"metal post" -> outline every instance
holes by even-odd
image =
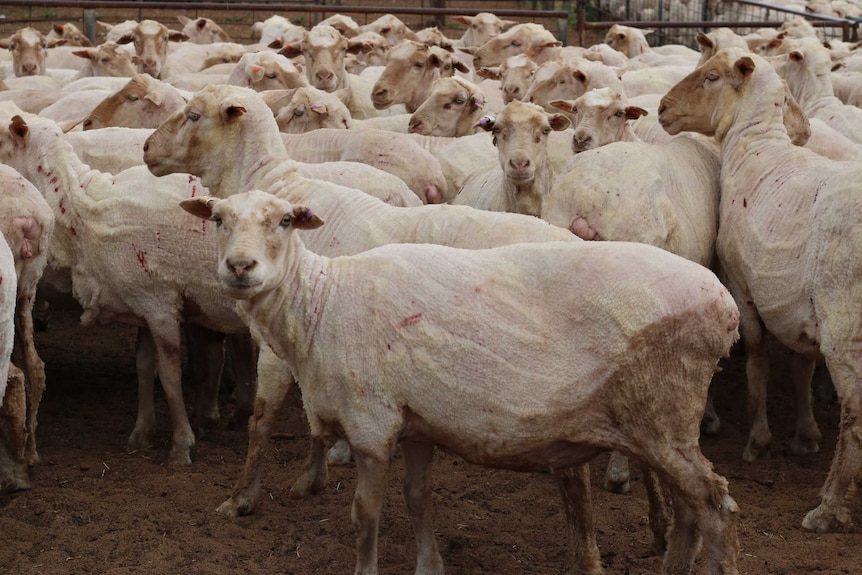
[[[568,16],[565,18],[561,18],[557,20],[558,36],[564,47],[567,46],[568,26]],[[568,15],[570,12],[570,4],[569,0],[562,0],[562,10],[565,10]],[[557,9],[553,5],[551,9]]]
[[[84,30],[84,34],[94,46],[100,44],[96,41],[95,34],[95,29],[96,17],[95,10],[89,9],[85,9],[83,14]]]

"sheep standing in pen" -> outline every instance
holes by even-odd
[[[709,270],[654,247],[633,243],[533,243],[476,251],[425,245],[390,245],[349,257],[330,259],[307,250],[298,234],[320,227],[322,220],[310,210],[257,190],[222,200],[197,198],[181,202],[184,209],[218,225],[219,275],[224,291],[236,299],[252,330],[296,375],[313,435],[334,434],[348,439],[356,460],[358,479],[351,515],[357,532],[356,573],[377,574],[377,535],[392,450],[399,444],[405,460],[404,494],[417,542],[417,574],[443,574],[443,560],[436,543],[431,518],[431,463],[435,445],[477,464],[527,471],[551,470],[562,494],[571,545],[571,573],[599,574],[603,571],[594,536],[586,462],[610,447],[625,450],[659,472],[672,494],[675,516],[662,573],[689,573],[702,541],[708,574],[736,575],[736,504],[698,447],[699,423],[712,373],[737,337],[738,312],[729,293]]]
[[[862,349],[862,317],[859,312],[862,301],[862,226],[859,222],[859,185],[862,169],[857,162],[835,162],[792,144],[783,124],[785,85],[768,60],[738,49],[722,50],[663,97],[659,114],[660,122],[670,134],[692,131],[713,135],[721,142],[721,205],[716,250],[730,289],[740,308],[740,330],[746,347],[750,414],[752,426],[743,456],[748,462],[768,454],[773,439],[767,422],[766,393],[770,367],[764,343],[767,331],[793,352],[792,382],[797,403],[797,430],[788,450],[797,455],[819,451],[820,433],[811,410],[811,380],[817,358],[824,358],[841,402],[842,418],[832,466],[822,490],[821,504],[803,519],[804,528],[826,533],[851,521],[848,507],[862,463]]]

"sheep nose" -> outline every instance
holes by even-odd
[[[408,131],[410,133],[418,133],[422,126],[422,121],[420,120],[412,120],[409,122]]]
[[[573,142],[576,147],[582,148],[591,143],[592,141],[592,137],[587,135],[578,135],[576,134],[573,138]]]
[[[659,107],[658,112],[659,115],[663,114],[666,110],[667,107],[665,103],[661,103]]]
[[[509,163],[511,167],[517,170],[521,170],[526,168],[530,166],[530,159],[509,159]]]
[[[147,139],[144,144],[143,147],[143,151],[145,154],[148,150],[149,148],[149,140]]]
[[[230,258],[227,262],[228,267],[235,276],[240,277],[256,268],[257,263],[255,259],[244,257]]]
[[[334,74],[330,71],[327,71],[323,72],[318,72],[314,75],[318,78],[319,81],[325,82],[329,81],[333,78]]]

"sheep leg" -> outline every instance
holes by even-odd
[[[204,436],[207,430],[215,426],[220,421],[220,415],[218,401],[219,386],[224,362],[224,334],[197,325],[187,324],[184,328],[189,346],[189,367],[196,385],[196,391],[193,412],[193,420],[196,437],[200,438]]]
[[[154,401],[154,391],[156,368],[156,355],[155,344],[148,328],[138,328],[136,343],[136,371],[138,386],[138,401],[136,422],[132,432],[127,442],[127,449],[131,451],[149,448],[152,443],[152,437],[155,431],[156,425]]]
[[[227,342],[232,351],[235,384],[233,394],[236,404],[236,408],[231,420],[234,425],[245,426],[254,411],[257,382],[256,366],[257,360],[257,348],[250,334],[244,334],[228,335]]]
[[[10,364],[7,377],[7,385],[2,407],[0,407],[0,462],[0,493],[7,493],[20,490],[30,489],[31,485],[25,458],[26,396],[26,379],[24,373],[13,364]]]
[[[701,432],[705,435],[711,436],[717,434],[720,429],[720,419],[715,409],[711,388],[709,389],[704,414],[701,421]]]
[[[667,548],[667,535],[673,522],[671,505],[672,495],[665,484],[651,468],[643,467],[642,472],[644,479],[645,488],[649,504],[649,512],[648,516],[650,529],[654,535],[651,545],[651,551],[657,555],[663,555]]]
[[[570,556],[571,567],[567,573],[581,575],[599,575],[603,572],[600,555],[595,537],[595,530],[593,522],[590,488],[589,465],[584,464],[580,466],[561,470],[554,469],[554,474],[562,499],[565,514],[570,545]]]
[[[802,524],[805,529],[821,533],[827,532],[846,527],[852,520],[847,502],[855,491],[855,481],[862,467],[862,389],[859,384],[862,380],[862,350],[843,351],[846,356],[856,355],[855,364],[844,357],[834,357],[827,354],[827,364],[841,403],[841,415],[838,439],[829,474],[821,490],[822,497],[820,505],[806,514]]]
[[[217,512],[232,517],[251,513],[259,500],[261,468],[263,463],[263,455],[270,441],[275,418],[282,407],[287,394],[294,380],[286,364],[264,346],[261,351],[258,361],[258,376],[260,383],[257,390],[257,396],[253,413],[249,420],[249,441],[245,463],[239,480],[230,497],[217,508]]]
[[[357,533],[357,561],[354,575],[378,575],[378,538],[379,522],[383,504],[386,478],[390,463],[391,445],[386,445],[379,449],[353,449],[357,470],[357,485],[351,509],[351,518]]]
[[[795,455],[804,455],[818,452],[821,435],[813,415],[812,404],[812,380],[815,367],[815,361],[808,359],[794,352],[791,362],[791,379],[794,387],[796,399],[796,428],[795,435],[789,447],[789,452]]]
[[[195,437],[190,425],[185,406],[182,389],[181,356],[181,330],[179,324],[173,323],[165,326],[157,326],[149,325],[155,347],[157,372],[164,390],[172,425],[172,443],[169,455],[169,462],[175,464],[191,464],[190,450],[195,445]]]
[[[612,493],[623,494],[628,493],[630,489],[630,474],[629,461],[627,456],[616,451],[612,451],[608,463],[606,470],[605,480],[603,485],[604,489]]]
[[[738,542],[736,530],[738,507],[727,491],[727,480],[713,472],[711,463],[702,455],[697,444],[667,444],[664,449],[651,451],[647,464],[656,470],[663,481],[667,481],[673,500],[674,523],[667,540],[667,548],[662,573],[666,575],[686,575],[691,572],[699,545],[703,542],[708,575],[738,575],[736,560],[738,552]]]
[[[746,371],[748,386],[748,413],[751,426],[748,442],[742,455],[745,461],[751,462],[769,455],[772,439],[767,417],[766,403],[767,399],[767,387],[769,376],[769,360],[764,343],[764,331],[755,310],[749,305],[739,305],[740,313],[739,330],[744,342],[747,356],[746,361]]]
[[[441,556],[438,549],[433,529],[431,507],[431,469],[434,447],[432,443],[407,441],[401,444],[402,452],[404,456],[405,473],[403,484],[403,494],[412,522],[417,545],[417,567],[414,575],[442,575],[444,570]]]
[[[26,431],[25,458],[28,465],[33,466],[38,464],[40,460],[37,450],[35,432],[36,434],[38,409],[46,386],[45,367],[35,347],[34,334],[34,327],[32,313],[35,299],[31,294],[17,298],[16,309],[16,345],[19,349],[23,362],[26,385]]]

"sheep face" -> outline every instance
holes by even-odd
[[[408,132],[425,135],[456,137],[473,133],[473,117],[484,109],[485,100],[476,85],[458,78],[441,78],[436,81],[427,99],[414,113],[409,120]],[[464,125],[465,118],[471,125]]]
[[[14,72],[16,77],[41,75],[45,73],[45,62],[47,55],[48,40],[38,30],[31,28],[24,28],[17,31],[12,37],[0,44],[8,47],[12,54]]]
[[[256,190],[232,196],[225,200],[204,197],[185,200],[179,205],[191,214],[216,223],[218,252],[218,275],[224,291],[231,297],[238,299],[249,299],[266,292],[281,284],[291,264],[285,259],[290,257],[289,241],[295,229],[315,229],[324,222],[308,208],[293,205],[270,194]]]

